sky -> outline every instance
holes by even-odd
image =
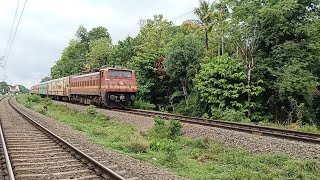
[[[172,20],[174,24],[178,25],[188,19],[196,19],[196,17],[192,12],[194,8],[199,4],[198,0],[28,0],[26,4],[22,18],[6,63],[6,74],[0,67],[0,81],[3,79],[10,84],[21,84],[29,88],[33,85],[39,83],[42,78],[50,74],[50,69],[60,57],[63,50],[71,39],[75,38],[75,33],[80,24],[84,25],[89,30],[94,27],[103,26],[107,28],[112,38],[113,43],[116,44],[119,40],[123,40],[128,36],[135,37],[139,31],[139,20],[152,18],[156,14],[163,14],[165,19]],[[19,0],[0,0],[0,58],[4,56],[17,4]],[[16,22],[17,23],[24,4],[25,0],[20,0],[19,5]]]

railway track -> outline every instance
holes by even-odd
[[[97,179],[120,180],[124,180],[125,178],[100,163],[79,149],[76,144],[72,145],[41,125],[25,114],[12,104],[8,98],[0,99],[0,100],[8,102],[0,108],[6,109],[6,114],[0,114],[1,125],[0,131],[3,162],[4,162],[2,169],[5,169],[6,179],[14,180],[15,179],[69,179],[76,179],[80,180],[87,179]],[[129,178],[133,180],[137,178]]]
[[[320,134],[309,133],[297,131],[283,129],[261,126],[253,125],[241,123],[224,121],[193,117],[173,114],[161,112],[144,110],[136,109],[128,109],[124,110],[120,109],[113,109],[115,111],[134,114],[139,115],[152,117],[157,116],[162,117],[166,119],[173,119],[178,120],[182,122],[201,125],[206,126],[223,128],[233,130],[245,132],[260,135],[270,136],[280,138],[292,140],[305,142],[307,143],[320,144]]]

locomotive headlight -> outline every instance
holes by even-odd
[[[120,95],[120,100],[125,100],[125,96],[124,95]]]
[[[133,95],[131,95],[130,98],[132,101],[135,101],[136,97]]]
[[[110,95],[110,99],[113,100],[115,100],[116,96],[115,98],[115,95]]]

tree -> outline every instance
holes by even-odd
[[[51,78],[58,78],[70,75],[78,74],[85,70],[87,70],[93,66],[95,67],[99,67],[106,64],[106,60],[110,53],[109,51],[111,47],[111,39],[109,34],[106,28],[100,26],[96,28],[94,28],[88,32],[86,28],[81,24],[76,32],[76,39],[71,40],[68,45],[64,50],[60,58],[56,63],[51,69]],[[107,53],[103,51],[108,50]],[[90,59],[89,61],[88,56]]]
[[[195,79],[195,86],[200,93],[203,101],[209,104],[213,118],[227,119],[228,113],[237,113],[239,119],[243,119],[245,116],[245,94],[247,90],[245,81],[246,77],[242,63],[240,63],[238,59],[226,56],[221,56],[219,57],[211,58],[201,65],[201,68]]]
[[[153,19],[141,20],[140,23],[141,27],[138,35],[135,39],[137,44],[134,48],[136,54],[128,64],[128,66],[136,71],[137,76],[138,90],[139,88],[138,96],[143,99],[159,106],[167,106],[171,92],[172,85],[169,84],[168,77],[165,75],[156,73],[159,72],[156,67],[163,67],[158,63],[162,63],[163,58],[165,58],[165,49],[167,44],[171,41],[173,37],[179,30],[179,28],[175,26],[170,22],[164,19],[162,15],[155,15]]]
[[[112,42],[110,34],[109,34],[107,29],[105,27],[99,26],[98,27],[92,28],[92,30],[88,32],[88,38],[89,42],[92,41],[102,39],[108,40],[108,43],[111,44]]]
[[[208,51],[209,49],[209,44],[208,33],[211,31],[212,27],[212,5],[210,5],[209,1],[201,0],[198,2],[200,3],[199,7],[198,7],[194,9],[194,13],[198,16],[199,20],[199,23],[203,28],[205,35],[205,46]]]
[[[112,51],[112,45],[109,38],[101,38],[103,39],[94,40],[89,43],[89,53],[87,53],[87,57],[89,60],[90,69],[91,68],[99,68],[103,66],[108,64],[110,60],[110,55]]]
[[[4,94],[8,93],[9,89],[8,84],[6,82],[2,81],[1,83],[0,81],[0,94]]]
[[[117,45],[115,45],[111,54],[111,58],[110,65],[128,67],[130,62],[131,62],[133,57],[137,55],[136,54],[135,48],[138,44],[137,39],[133,38],[128,36],[125,40],[121,41],[119,41]]]
[[[26,88],[26,87],[22,85],[18,85],[19,87],[20,93],[29,93],[30,91],[30,90]]]
[[[192,84],[192,80],[196,73],[200,62],[204,54],[203,52],[203,48],[201,48],[201,42],[191,35],[185,35],[181,33],[176,35],[174,39],[168,44],[167,53],[166,55],[167,59],[165,62],[165,68],[166,72],[170,77],[171,81],[175,82],[179,82],[181,89],[179,87],[178,92],[182,90],[185,101],[188,107],[188,97]]]
[[[45,82],[52,80],[52,77],[48,76],[44,77],[41,81],[42,82],[40,83]]]
[[[250,15],[247,17],[241,16],[236,13],[238,12],[235,12],[231,26],[232,32],[232,36],[231,38],[237,50],[237,57],[239,53],[240,54],[240,58],[246,68],[246,72],[247,86],[249,90],[252,84],[252,79],[254,67],[256,63],[255,64],[255,59],[254,55],[255,55],[257,49],[260,36],[259,31],[260,33],[259,28],[256,19]],[[251,118],[251,91],[247,91],[247,101],[248,109],[247,116],[250,120]]]
[[[82,50],[79,46],[80,42],[76,40],[71,40],[69,43],[68,47],[65,48],[60,58],[56,63],[51,69],[51,76],[53,79],[67,76],[77,74],[83,71],[84,70],[83,68],[86,63],[86,60]]]

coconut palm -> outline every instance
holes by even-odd
[[[194,13],[198,16],[199,20],[198,19],[199,24],[203,27],[205,34],[205,43],[207,51],[209,49],[208,38],[208,33],[211,31],[212,27],[212,4],[209,3],[209,1],[201,0],[198,2],[200,3],[199,7],[198,7],[194,9]]]

